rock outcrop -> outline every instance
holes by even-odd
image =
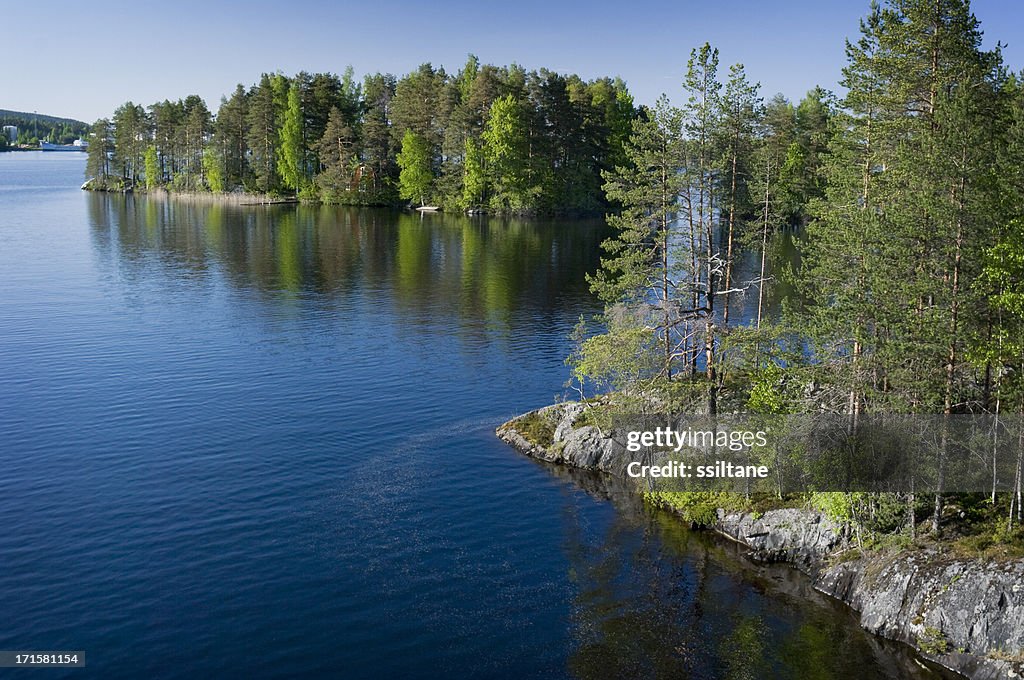
[[[817,589],[847,603],[860,613],[860,625],[870,632],[915,646],[923,656],[974,678],[984,680],[1021,677],[1024,672],[1021,656],[1024,645],[1024,563],[1019,561],[1000,564],[967,559],[950,559],[929,551],[904,551],[892,555],[867,557],[852,561],[823,567],[814,582]]]
[[[833,552],[845,546],[847,538],[843,527],[820,513],[791,508],[770,511],[760,514],[718,511],[718,518],[713,528],[750,548],[749,557],[761,561],[790,563],[809,575],[815,575],[821,566]]]
[[[860,624],[871,633],[912,645],[922,656],[975,680],[1024,678],[1024,561],[999,563],[966,558],[948,558],[934,551],[920,549],[862,555],[851,549],[851,538],[844,526],[813,510],[790,508],[757,513],[719,511],[711,528],[748,547],[751,559],[792,564],[810,577],[816,589],[848,604],[860,615]],[[496,430],[498,437],[528,456],[577,468],[621,476],[627,459],[623,443],[591,426],[576,426],[585,407],[577,402],[546,407],[505,423]],[[550,440],[535,443],[524,435],[519,426],[526,418],[542,425]]]

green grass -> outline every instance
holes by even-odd
[[[945,654],[951,651],[951,646],[949,641],[941,630],[933,627],[926,627],[922,635],[918,637],[917,645],[920,650],[928,655],[936,656]]]
[[[739,493],[720,491],[703,492],[645,492],[645,499],[656,506],[668,509],[680,515],[685,520],[698,526],[712,526],[717,519],[717,510],[721,509],[727,512],[747,512],[759,517],[769,510],[795,506],[791,499],[779,499],[771,494],[753,494],[748,497]]]
[[[523,416],[514,422],[515,429],[524,437],[535,445],[547,448],[553,445],[555,425],[548,414],[534,411]]]

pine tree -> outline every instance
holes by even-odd
[[[112,129],[110,121],[106,119],[99,119],[93,124],[89,140],[88,155],[86,165],[86,175],[92,186],[97,189],[104,189],[108,186],[110,173],[109,154],[112,150]]]
[[[733,282],[732,274],[737,241],[743,228],[744,217],[750,213],[752,200],[747,189],[751,173],[754,131],[760,125],[762,99],[758,95],[759,85],[749,83],[742,63],[730,67],[730,73],[721,102],[722,110],[720,133],[721,137],[723,171],[720,178],[721,187],[719,191],[725,200],[720,209],[726,223],[726,247],[723,283],[724,290],[723,325],[728,327]]]
[[[115,111],[112,122],[114,129],[114,162],[120,169],[123,179],[133,185],[137,182],[144,172],[143,161],[148,135],[148,124],[145,111],[142,107],[129,101],[124,104]]]
[[[876,6],[862,25],[860,41],[847,47],[849,63],[843,74],[849,92],[824,171],[828,184],[826,199],[816,206],[818,221],[809,228],[802,275],[803,292],[812,303],[809,328],[841,370],[831,374],[847,384],[852,427],[861,411],[870,407],[951,414],[976,398],[965,370],[964,351],[969,328],[981,321],[980,306],[966,282],[976,278],[980,256],[991,243],[993,230],[987,182],[981,180],[992,166],[1001,72],[998,53],[983,52],[977,23],[964,0],[905,0],[881,9]],[[943,458],[948,440],[944,428],[937,454],[939,474],[932,525],[937,533],[942,521]]]
[[[356,144],[355,135],[339,108],[335,106],[331,111],[327,125],[323,135],[315,147],[323,169],[316,179],[323,196],[333,199],[352,188],[352,165],[356,152]]]
[[[713,415],[717,410],[717,380],[715,322],[715,307],[718,278],[724,274],[723,259],[718,252],[714,231],[714,217],[716,209],[716,160],[713,148],[719,125],[721,85],[717,79],[718,51],[706,43],[701,48],[692,50],[684,83],[689,99],[684,107],[685,127],[688,137],[689,157],[686,172],[688,182],[685,200],[689,233],[689,251],[691,270],[694,283],[692,287],[693,308],[703,310],[703,347],[695,345],[691,357],[691,370],[695,370],[698,358],[703,357],[707,380],[709,412]]]
[[[607,218],[617,233],[602,244],[606,254],[596,275],[588,278],[594,291],[607,304],[606,320],[611,333],[621,333],[635,341],[638,328],[645,328],[651,337],[635,347],[658,348],[660,355],[655,374],[646,378],[673,379],[679,359],[685,357],[685,322],[692,313],[685,273],[676,263],[674,229],[682,184],[683,147],[681,113],[663,96],[647,116],[633,122],[633,132],[624,150],[627,163],[605,174],[607,196],[622,206],[621,212]],[[638,365],[649,365],[651,360],[634,358]],[[584,365],[588,360],[585,347],[579,358]],[[590,351],[604,347],[599,342],[590,344]],[[587,378],[600,380],[600,376],[591,373]]]
[[[182,101],[173,102],[166,100],[149,106],[149,114],[152,122],[154,142],[157,149],[161,177],[166,179],[174,177],[184,165],[184,152],[182,148],[180,130],[184,121],[184,105]]]
[[[279,183],[277,156],[279,152],[278,116],[271,76],[264,74],[259,84],[255,86],[249,95],[247,144],[251,152],[251,165],[254,176],[254,185],[257,191],[272,192],[277,190]]]
[[[249,179],[251,172],[249,168],[247,134],[248,96],[243,86],[239,84],[230,98],[222,98],[215,125],[215,137],[218,143],[220,156],[223,160],[225,185],[231,188],[244,185]]]
[[[390,130],[391,124],[391,105],[395,92],[396,82],[394,76],[377,74],[365,78],[363,86],[362,147],[363,160],[372,169],[374,180],[374,190],[380,190],[383,180],[393,177],[394,163],[393,143]]]

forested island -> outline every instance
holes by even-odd
[[[602,213],[619,207],[605,192],[603,174],[629,163],[624,151],[635,121],[655,115],[650,107],[637,106],[622,79],[602,78],[587,82],[578,76],[483,64],[473,55],[455,75],[427,63],[401,78],[377,72],[358,82],[350,68],[341,76],[331,73],[265,74],[248,89],[239,84],[214,114],[199,96],[142,106],[129,101],[93,125],[87,174],[89,189],[109,191],[165,189],[177,193],[245,194],[356,205],[434,204],[448,210],[503,213]],[[753,111],[737,112],[744,120],[716,117],[715,145],[732,134],[724,125],[744,126],[743,144],[754,134],[769,140],[786,163],[775,183],[781,190],[779,211],[792,221],[802,220],[802,207],[815,190],[818,155],[824,148],[832,95],[816,87],[796,107],[777,94],[755,121]],[[737,84],[748,87],[741,65],[736,67]],[[757,169],[736,166],[738,176]]]
[[[738,494],[730,484],[690,491],[639,489],[653,503],[671,508],[696,525],[715,528],[748,545],[762,558],[792,561],[816,576],[816,586],[861,610],[863,625],[973,677],[1010,677],[1024,666],[1024,601],[1018,593],[1024,547],[1022,488],[1024,393],[1024,91],[1021,76],[1004,65],[1000,48],[983,49],[981,28],[966,0],[896,0],[872,6],[848,46],[840,99],[819,90],[795,108],[777,99],[766,102],[738,64],[723,74],[717,50],[707,44],[691,52],[678,108],[664,98],[637,116],[620,165],[604,175],[606,196],[617,206],[600,271],[590,278],[592,289],[607,305],[601,318],[581,319],[570,363],[576,402],[534,411],[499,428],[499,436],[531,456],[621,475],[623,420],[639,414],[777,418],[807,413],[843,421],[838,444],[853,453],[871,445],[876,415],[897,414],[923,422],[935,476],[879,489],[835,486],[788,494],[773,481]],[[953,422],[966,415],[986,418],[988,449],[970,459],[971,469],[988,475],[987,485],[968,494],[950,466],[960,446]],[[783,230],[795,230],[798,256],[791,266],[769,266],[773,240]],[[801,450],[767,446],[758,462],[779,470]],[[765,300],[781,286],[788,288],[781,314],[769,318]],[[761,263],[753,279],[734,276],[740,256]],[[1001,446],[1011,455],[996,461]]]
[[[601,213],[610,207],[602,191],[601,173],[623,163],[623,145],[639,112],[621,79],[602,78],[587,82],[578,76],[482,64],[472,55],[462,69],[452,75],[427,63],[401,78],[377,72],[357,82],[350,68],[340,77],[331,73],[265,74],[249,89],[239,85],[214,114],[198,95],[144,107],[129,101],[93,126],[87,174],[90,188],[102,190],[168,190],[172,192],[246,193],[355,205],[429,204],[449,209],[522,213],[551,212]]]

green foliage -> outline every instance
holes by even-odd
[[[339,108],[335,107],[331,109],[323,135],[315,147],[323,169],[316,179],[316,183],[325,197],[329,200],[340,198],[344,193],[361,187],[353,187],[355,180],[355,171],[360,170],[356,153],[356,141],[353,129]]]
[[[106,119],[99,119],[94,123],[89,140],[88,155],[86,165],[86,176],[92,183],[92,189],[104,190],[109,187],[110,164],[108,156],[112,148],[112,133],[110,121]]]
[[[550,447],[554,442],[555,425],[549,413],[536,411],[525,415],[514,421],[515,430],[533,444],[543,447]]]
[[[433,184],[432,161],[431,151],[426,139],[415,133],[411,129],[407,129],[402,140],[402,149],[397,158],[397,162],[400,169],[399,180],[399,196],[404,199],[418,201],[421,206],[426,204],[426,199],[430,193]]]
[[[764,414],[783,414],[791,411],[795,400],[792,388],[787,383],[787,376],[785,371],[775,363],[768,363],[763,367],[750,373],[751,386],[747,406],[752,412]]]
[[[926,627],[917,640],[917,646],[924,654],[934,656],[940,656],[948,653],[952,650],[952,646],[948,639],[940,629],[932,627]]]
[[[466,208],[475,208],[484,204],[487,196],[487,177],[484,162],[484,154],[479,144],[467,136],[465,143],[465,154],[464,165],[465,171],[463,183],[462,206]]]
[[[659,363],[658,350],[648,329],[636,320],[625,315],[612,313],[605,318],[606,333],[589,335],[586,323],[582,318],[575,331],[576,349],[566,362],[572,367],[573,377],[582,385],[591,384],[599,391],[621,392],[637,386],[638,382],[651,380],[658,372]]]
[[[155,145],[151,145],[146,148],[144,159],[144,170],[147,190],[151,190],[158,187],[161,183],[162,179],[162,175],[158,159],[157,150]]]
[[[967,342],[972,326],[987,325],[985,307],[965,282],[977,279],[982,254],[993,244],[995,209],[989,178],[1000,136],[998,53],[981,52],[979,28],[962,0],[913,1],[885,10],[876,7],[863,25],[861,39],[850,47],[844,82],[849,90],[834,138],[823,161],[822,175],[826,183],[824,200],[812,202],[816,219],[808,228],[798,285],[805,304],[797,322],[814,341],[821,381],[843,385],[858,408],[951,412],[955,404],[972,403],[981,397],[967,372]],[[807,152],[798,144],[786,164],[797,165]],[[910,111],[907,101],[919,102]]]
[[[667,508],[681,515],[685,521],[698,526],[707,527],[713,526],[717,520],[717,513],[719,509],[726,511],[745,509],[749,503],[742,495],[729,492],[670,492],[645,492],[645,498],[656,505]]]
[[[303,115],[299,85],[297,82],[292,82],[288,90],[287,101],[283,123],[280,130],[280,153],[278,159],[278,172],[285,187],[296,191],[305,187],[305,166],[303,132]]]
[[[484,154],[494,186],[491,202],[493,208],[509,210],[520,210],[530,205],[531,171],[528,155],[527,127],[523,107],[511,94],[498,99],[492,104],[486,127],[482,135],[484,143]]]
[[[840,492],[817,492],[810,495],[808,503],[811,507],[821,512],[834,521],[841,523],[849,522],[854,518],[856,505],[860,495]]]
[[[212,193],[222,193],[225,189],[224,175],[222,168],[222,161],[214,147],[210,146],[205,149],[202,164],[207,186]]]
[[[8,140],[11,146],[22,143],[35,145],[40,139],[57,144],[69,144],[80,138],[87,141],[92,131],[90,125],[78,120],[35,113],[0,109],[0,125],[10,125],[18,128],[19,133],[16,139],[7,140],[4,135],[0,133],[0,149],[7,145],[3,143]]]
[[[129,101],[116,110],[112,119],[113,131],[113,163],[120,171],[123,179],[133,184],[144,174],[143,159],[146,147],[145,143],[147,123],[144,108]]]
[[[275,79],[264,73],[259,84],[254,87],[248,98],[246,144],[250,152],[250,167],[253,177],[252,188],[260,192],[268,193],[276,191],[280,184],[277,159],[280,143],[278,130],[281,118],[275,99]]]
[[[303,198],[350,204],[394,204],[403,185],[399,160],[406,134],[411,131],[418,143],[404,154],[406,198],[452,207],[490,208],[500,212],[567,210],[597,212],[606,205],[598,176],[621,151],[623,137],[636,113],[624,82],[605,78],[590,82],[544,70],[528,73],[520,68],[483,65],[473,56],[459,74],[453,76],[427,63],[402,78],[377,73],[357,82],[350,66],[340,77],[330,73],[264,74],[250,89],[239,84],[230,96],[223,98],[215,118],[198,95],[155,103],[145,109],[130,102],[119,108],[111,131],[113,158],[120,185],[143,180],[146,148],[155,145],[160,178],[176,191],[206,191],[205,147],[212,146],[219,160],[223,191],[243,190],[271,194],[287,191]],[[61,130],[46,128],[52,141],[59,141],[76,129],[72,122],[55,121]]]

